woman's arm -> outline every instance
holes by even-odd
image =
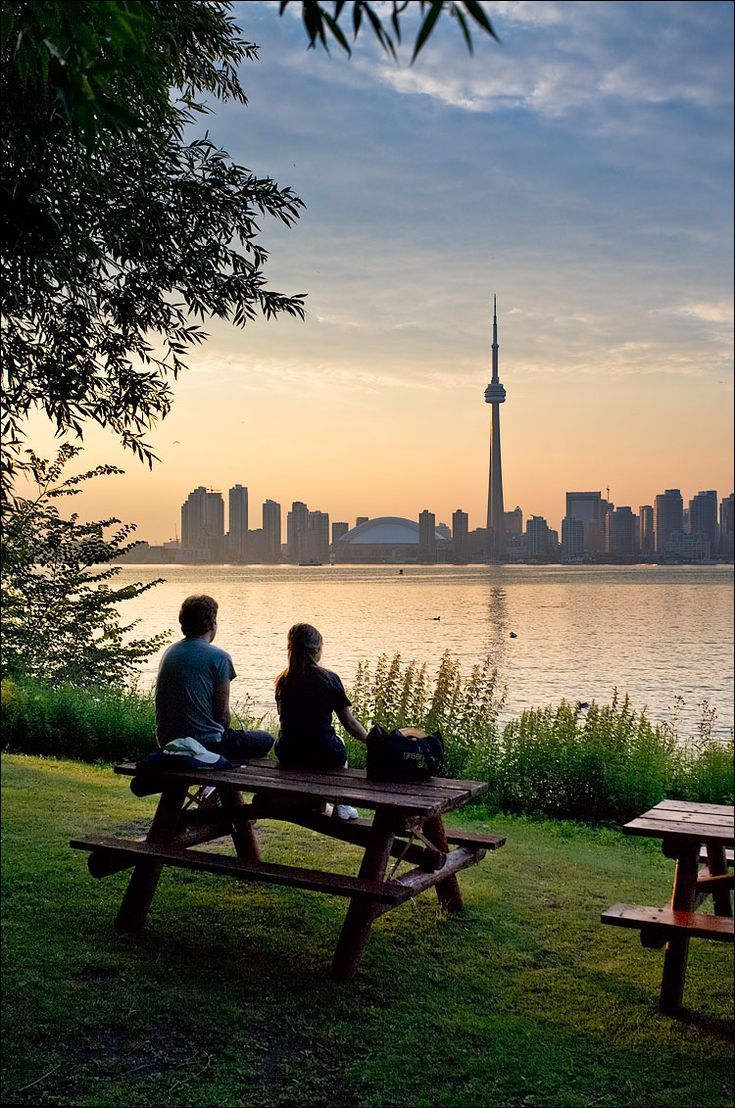
[[[359,721],[354,716],[347,706],[335,710],[341,723],[350,735],[361,742],[365,742],[367,735],[367,731]]]

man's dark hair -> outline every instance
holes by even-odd
[[[197,637],[202,636],[213,629],[215,624],[218,610],[218,603],[208,595],[194,595],[187,598],[183,601],[179,614],[179,621],[184,637]]]

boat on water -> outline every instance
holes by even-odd
[[[317,561],[302,561],[298,563],[299,567],[313,567],[322,566],[324,563]]]

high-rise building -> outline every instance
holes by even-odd
[[[629,506],[623,506],[608,512],[606,516],[606,552],[612,555],[630,557],[637,553],[637,539],[638,535],[637,518]]]
[[[735,496],[732,492],[729,496],[723,498],[720,503],[720,530],[719,552],[723,557],[733,558],[734,554],[735,538]]]
[[[689,502],[689,533],[694,534],[702,533],[709,540],[711,552],[716,552],[718,548],[718,509],[717,492],[712,490],[698,492]]]
[[[216,562],[222,559],[224,552],[224,503],[221,493],[200,486],[189,494],[181,509],[182,551],[195,560]]]
[[[307,549],[306,551],[309,512],[306,504],[302,502],[293,502],[291,510],[287,516],[287,550],[289,562],[298,563],[307,559]]]
[[[517,538],[523,534],[523,513],[521,507],[517,506],[513,511],[504,511],[504,526],[506,539],[513,539]]]
[[[305,560],[321,562],[327,562],[329,555],[329,514],[319,511],[309,511],[307,521],[307,530],[305,554]]]
[[[228,551],[230,559],[236,562],[243,562],[247,559],[248,519],[248,489],[238,484],[229,489],[228,510]]]
[[[652,505],[643,505],[639,507],[640,545],[640,552],[644,554],[651,554],[654,550],[654,510]]]
[[[661,554],[665,553],[669,538],[674,532],[683,532],[683,502],[681,493],[679,489],[669,489],[655,497],[654,508],[655,517],[654,521],[655,543],[655,552]]]
[[[562,556],[565,558],[571,558],[583,556],[584,551],[584,524],[582,520],[566,516],[562,521],[561,529],[562,539]]]
[[[436,538],[435,515],[427,509],[420,513],[418,521],[419,525],[419,560],[427,562],[434,562],[436,559]]]
[[[350,530],[349,524],[346,522],[333,522],[331,530],[332,540],[332,546],[335,546],[339,539]]]
[[[263,504],[262,512],[263,534],[263,561],[270,563],[276,563],[280,560],[281,552],[281,505],[273,500],[267,499]]]
[[[551,537],[546,518],[539,516],[531,516],[526,525],[527,552],[530,557],[546,557],[551,551]]]
[[[584,528],[584,552],[592,554],[602,553],[605,548],[605,520],[611,505],[602,497],[599,491],[566,492],[566,518],[581,520]]]
[[[452,515],[452,533],[453,551],[454,555],[461,558],[467,555],[468,523],[468,514],[460,509],[456,509]]]
[[[506,556],[505,522],[503,492],[500,425],[500,405],[506,401],[506,391],[499,381],[498,368],[497,314],[496,297],[494,296],[493,315],[492,372],[491,381],[484,393],[485,402],[491,405],[490,450],[487,520],[487,556],[490,561],[503,561]]]
[[[355,528],[369,521],[369,516],[357,516],[356,519]]]

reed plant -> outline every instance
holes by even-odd
[[[387,729],[408,726],[421,727],[430,732],[441,731],[445,742],[445,773],[449,776],[469,776],[468,771],[485,774],[491,769],[498,737],[497,721],[505,699],[505,689],[499,688],[497,672],[488,659],[473,668],[468,676],[462,675],[458,661],[445,652],[432,681],[428,676],[426,664],[419,666],[413,661],[403,664],[400,654],[380,656],[373,669],[367,661],[359,664],[354,684],[350,691],[354,712],[367,728],[380,724]],[[364,765],[365,748],[344,735],[350,754],[350,765]]]

